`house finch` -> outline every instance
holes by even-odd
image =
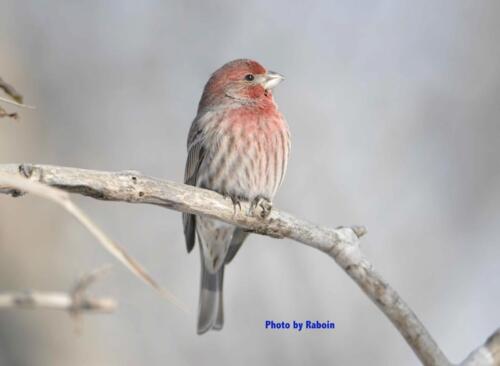
[[[185,172],[185,183],[191,185],[215,191],[232,199],[235,205],[242,201],[250,201],[253,206],[258,205],[270,208],[272,200],[283,179],[286,170],[290,146],[288,126],[274,101],[271,90],[284,79],[280,74],[267,70],[254,60],[240,59],[226,64],[213,73],[205,86],[198,108],[197,114],[190,129],[187,143],[188,155]],[[223,311],[222,292],[224,268],[233,258],[248,234],[240,228],[208,217],[183,214],[184,233],[188,252],[192,251],[197,235],[200,249],[201,263],[201,284],[197,330],[200,335],[211,329],[221,330],[223,323]]]

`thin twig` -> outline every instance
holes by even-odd
[[[0,310],[11,309],[38,309],[42,308],[67,311],[73,316],[78,316],[84,312],[111,312],[115,310],[117,306],[115,300],[108,298],[96,298],[88,297],[85,292],[90,284],[94,282],[102,273],[102,269],[81,278],[75,285],[73,290],[69,293],[63,292],[53,292],[27,291],[11,293],[0,293]],[[89,278],[93,279],[90,282]]]
[[[76,302],[70,294],[62,292],[52,292],[24,291],[26,292],[8,293],[0,293],[0,309],[14,308],[33,309],[43,308],[61,310],[76,312],[88,311],[111,312],[116,308],[116,304],[113,299],[105,298],[100,299],[84,298]]]
[[[19,103],[2,97],[0,97],[0,101],[5,103],[13,105],[21,108],[32,109],[36,109],[36,107]]]

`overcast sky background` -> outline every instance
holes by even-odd
[[[412,307],[450,359],[457,363],[500,326],[500,248],[497,241],[500,216],[500,21],[500,1],[320,1],[303,3],[283,1],[152,1],[78,2],[1,0],[0,7],[0,76],[15,85],[37,109],[21,111],[21,122],[0,119],[0,163],[31,162],[107,170],[133,169],[154,176],[182,182],[186,153],[185,141],[203,87],[211,72],[232,58],[250,57],[287,76],[274,95],[292,131],[292,152],[288,173],[274,205],[324,226],[365,224],[370,232],[361,242],[367,257]],[[255,364],[419,365],[418,360],[388,320],[326,255],[290,241],[251,236],[225,275],[225,325],[222,331],[197,337],[195,330],[199,283],[199,253],[186,254],[179,213],[156,207],[102,202],[75,196],[75,201],[113,238],[127,248],[161,283],[191,307],[189,316],[159,297],[119,265],[91,290],[95,294],[115,297],[120,306],[115,315],[85,315],[80,335],[66,313],[43,311],[5,311],[0,313],[0,365],[134,365]],[[0,291],[26,289],[67,290],[80,274],[114,261],[74,219],[52,204],[33,197],[15,199],[0,196]],[[265,331],[265,320],[303,321],[307,319],[335,321],[335,331]]]

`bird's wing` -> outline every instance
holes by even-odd
[[[199,137],[201,133],[201,129],[198,130],[196,120],[191,128],[188,139],[188,156],[185,171],[184,183],[190,185],[195,186],[196,184],[199,169],[205,155],[205,150],[203,146],[202,139]],[[184,232],[188,253],[193,249],[195,243],[196,225],[196,219],[195,215],[185,213],[182,215],[183,219]]]
[[[230,263],[241,247],[244,241],[248,235],[250,233],[240,228],[236,228],[233,235],[225,260],[226,264]]]

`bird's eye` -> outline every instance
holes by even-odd
[[[250,74],[248,74],[245,76],[245,80],[249,81],[253,81],[254,79],[254,75]]]

